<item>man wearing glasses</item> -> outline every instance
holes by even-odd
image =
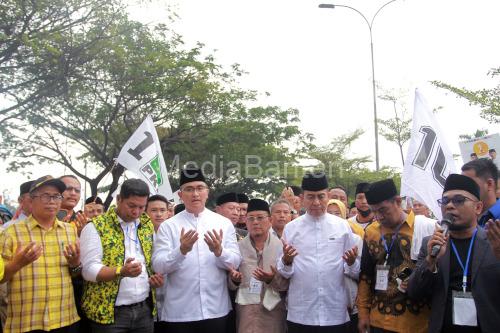
[[[200,169],[188,168],[181,171],[179,196],[185,205],[185,209],[160,226],[155,243],[153,257],[153,267],[159,274],[167,274],[164,305],[160,315],[160,320],[166,328],[169,333],[212,332],[225,333],[227,316],[231,308],[227,284],[227,272],[232,269],[238,269],[241,257],[237,243],[233,224],[226,218],[205,208],[208,195],[208,187],[205,181],[205,177]]]
[[[30,194],[32,202],[32,213],[27,219],[11,225],[2,233],[0,241],[1,253],[5,263],[5,273],[1,282],[8,282],[8,302],[7,319],[4,328],[5,332],[14,332],[47,331],[56,330],[63,333],[76,332],[76,323],[79,319],[75,305],[71,277],[79,275],[81,271],[79,250],[76,229],[73,224],[61,222],[56,216],[60,208],[66,186],[62,181],[46,175],[34,181],[30,189]]]
[[[265,333],[269,332],[284,333],[286,328],[285,319],[285,306],[279,292],[288,290],[288,281],[279,275],[275,267],[277,259],[282,255],[282,244],[279,238],[271,234],[270,210],[267,202],[260,199],[251,199],[248,204],[246,224],[249,235],[238,243],[243,258],[238,272],[234,269],[230,271],[230,288],[237,291],[236,303],[237,321],[237,333]]]
[[[487,239],[486,231],[478,226],[478,217],[482,212],[483,204],[480,200],[480,189],[478,185],[473,179],[463,175],[451,174],[446,180],[442,197],[438,202],[444,215],[448,216],[451,221],[446,234],[441,228],[437,228],[433,235],[424,239],[419,256],[416,269],[410,278],[408,291],[410,296],[416,299],[427,297],[432,298],[429,326],[429,333],[442,332],[498,332],[498,326],[500,315],[500,290],[498,282],[500,281],[500,260],[494,256],[493,251]]]

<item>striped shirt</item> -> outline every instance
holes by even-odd
[[[0,237],[0,243],[1,255],[7,264],[14,256],[19,245],[25,246],[32,242],[43,245],[42,255],[34,262],[22,268],[8,283],[8,302],[7,319],[3,332],[25,332],[35,330],[52,330],[70,325],[79,320],[77,313],[68,263],[63,253],[64,246],[75,243],[77,239],[76,229],[74,225],[56,220],[53,226],[47,230],[40,226],[31,215],[28,219],[9,226]]]

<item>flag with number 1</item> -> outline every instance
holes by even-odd
[[[160,194],[164,196],[169,200],[174,199],[168,177],[168,174],[157,133],[152,119],[149,114],[141,125],[132,135],[122,148],[116,161],[128,170],[134,173],[146,182],[150,188],[151,194]]]
[[[415,90],[415,97],[412,133],[404,167],[401,184],[401,196],[408,196],[414,198],[423,203],[431,210],[439,220],[443,216],[437,201],[442,195],[445,181],[448,175],[456,172],[456,168],[452,153],[445,142],[443,133],[439,126],[435,116],[425,100],[418,90]]]

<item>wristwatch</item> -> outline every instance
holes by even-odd
[[[116,277],[121,277],[121,271],[122,267],[120,265],[118,268],[117,266],[115,273]]]
[[[70,267],[70,273],[73,275],[77,275],[81,273],[82,269],[82,265],[81,262],[78,266],[74,267]]]

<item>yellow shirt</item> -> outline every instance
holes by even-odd
[[[360,236],[361,239],[364,239],[365,230],[359,225],[351,220],[347,220],[348,223],[351,228],[352,232],[357,235]]]
[[[400,229],[392,247],[390,256],[387,263],[389,267],[389,283],[386,291],[375,290],[376,265],[383,265],[386,257],[386,251],[381,238],[383,233],[389,248],[394,231],[386,228],[376,221],[365,229],[364,246],[363,252],[357,303],[360,319],[369,318],[372,326],[400,333],[422,333],[427,332],[430,308],[427,302],[423,301],[415,302],[409,299],[406,293],[400,292],[397,288],[397,283],[396,279],[403,269],[407,267],[414,270],[416,263],[411,260],[411,245],[413,234],[415,216],[411,211]]]
[[[25,332],[35,330],[52,330],[70,325],[79,320],[77,313],[68,263],[63,254],[64,246],[75,243],[77,239],[76,229],[74,225],[56,220],[53,226],[47,230],[41,227],[31,215],[28,219],[9,226],[0,237],[0,246],[2,258],[8,263],[13,258],[19,245],[24,247],[32,241],[43,246],[42,255],[34,262],[22,268],[8,283],[8,309],[4,332]]]
[[[0,256],[0,280],[3,279],[4,273],[4,268],[5,270],[4,263],[4,262],[2,258]]]

